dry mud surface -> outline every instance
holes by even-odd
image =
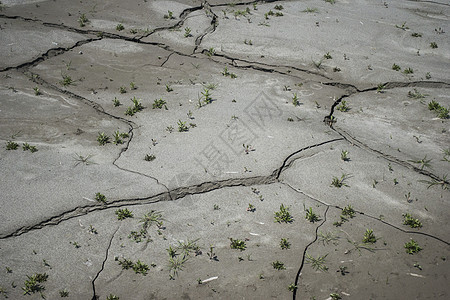
[[[21,299],[57,298],[94,299],[449,299],[450,201],[449,184],[450,164],[449,110],[450,104],[450,1],[226,1],[151,1],[2,0],[0,15],[0,187],[1,191],[0,232],[0,298]]]

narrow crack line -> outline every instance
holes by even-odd
[[[445,244],[450,245],[450,242],[446,241],[443,239],[432,234],[427,233],[418,231],[411,231],[403,229],[391,223],[385,221],[378,217],[373,216],[369,214],[367,214],[361,211],[355,210],[355,212],[363,216],[365,216],[381,222],[387,225],[404,233],[408,234],[412,234],[423,235],[441,242]],[[324,205],[341,210],[343,210],[343,208],[337,205],[328,204],[296,188],[295,188],[288,183],[280,181],[280,183],[285,185],[287,186],[296,192],[301,194],[311,199],[312,200]]]
[[[338,141],[344,140],[344,138],[338,138],[326,141],[312,145],[305,147],[294,152],[287,156],[283,162],[280,168],[275,171],[276,173],[276,177],[274,177],[278,180],[281,174],[284,170],[289,168],[296,159],[289,160],[293,157],[293,156],[301,152],[314,148],[321,146]]]
[[[98,38],[90,38],[85,40],[77,41],[74,45],[67,47],[63,47],[51,48],[47,50],[47,51],[36,58],[30,61],[22,63],[22,64],[16,66],[12,66],[1,69],[0,68],[0,72],[6,72],[12,70],[20,70],[27,69],[31,67],[35,66],[42,62],[54,57],[65,53],[76,48],[88,43],[99,40]]]
[[[210,4],[206,1],[202,2],[202,6],[205,12],[206,16],[211,18],[211,22],[209,27],[200,35],[195,39],[195,47],[192,53],[193,54],[194,54],[200,45],[204,37],[208,34],[215,32],[216,29],[218,25],[218,17],[211,9],[211,8]]]
[[[119,225],[114,232],[111,237],[109,241],[108,248],[107,246],[106,252],[105,259],[103,260],[101,268],[96,275],[92,281],[93,295],[93,296],[92,300],[96,300],[100,298],[96,295],[96,291],[95,282],[100,275],[100,274],[104,269],[105,264],[108,259],[109,255],[109,251],[112,244],[112,242],[116,234],[120,227],[120,225]]]
[[[407,1],[416,2],[430,3],[432,4],[439,5],[450,6],[450,4],[437,2],[436,1],[432,1],[418,0],[409,0]]]
[[[296,286],[298,286],[298,284],[301,274],[301,272],[303,268],[305,263],[305,259],[308,248],[317,241],[318,237],[318,231],[321,226],[326,222],[327,213],[330,207],[331,206],[326,206],[326,209],[324,213],[324,220],[316,227],[315,232],[315,236],[314,240],[309,243],[305,248],[303,254],[301,264],[297,273],[296,276],[294,284]],[[293,299],[295,300],[296,298],[296,294],[298,289],[296,287],[293,292]]]
[[[169,60],[172,55],[176,53],[173,52],[171,53],[170,53],[160,66],[161,67],[163,67],[165,63]]]
[[[386,154],[378,150],[372,148],[360,141],[353,137],[348,133],[344,130],[333,127],[330,128],[341,136],[348,142],[353,145],[366,151],[374,153],[382,157],[386,160],[397,164],[414,171],[420,174],[431,178],[438,181],[441,181],[446,184],[450,184],[450,182],[430,172],[416,167],[407,162],[406,162],[388,154]]]

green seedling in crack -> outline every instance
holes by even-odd
[[[107,200],[106,196],[98,192],[97,192],[95,196],[95,200],[101,203],[106,204]]]
[[[408,160],[408,161],[416,164],[420,164],[420,170],[423,170],[425,167],[430,168],[430,161],[431,163],[432,159],[427,160],[427,156],[425,154],[425,157],[423,159],[419,160]]]
[[[314,223],[318,221],[320,221],[320,217],[318,215],[313,212],[312,207],[308,208],[310,209],[305,210],[306,214],[305,219],[306,219],[311,222]]]
[[[398,65],[394,63],[392,66],[392,69],[396,71],[400,71],[401,69],[402,68]]]
[[[368,244],[370,243],[371,244],[375,243],[377,240],[376,236],[374,234],[372,229],[366,229],[366,231],[362,239],[363,243]]]
[[[211,57],[216,54],[214,53],[216,52],[214,48],[212,47],[208,49],[205,54],[210,57]]]
[[[422,250],[422,249],[417,242],[412,239],[409,242],[405,243],[404,248],[405,248],[407,253],[409,254],[413,254],[417,253]]]
[[[101,146],[105,145],[110,142],[110,137],[108,136],[103,132],[102,132],[98,134],[97,140],[100,146],[101,144]]]
[[[300,105],[300,101],[298,99],[297,93],[294,93],[293,95],[292,102],[294,106],[298,106]]]
[[[80,15],[77,21],[79,22],[80,27],[84,27],[89,21],[85,14],[84,13]]]
[[[169,19],[167,20],[175,19],[174,15],[173,17],[173,12],[169,10],[168,9],[168,13],[164,15],[164,19]]]
[[[109,294],[111,295],[107,296],[106,300],[118,300],[121,299],[117,296],[113,294]]]
[[[348,151],[346,150],[342,150],[341,153],[341,160],[346,161],[344,162],[350,161],[350,158],[348,156]]]
[[[325,247],[325,242],[327,245],[331,242],[333,242],[334,245],[337,245],[337,241],[339,238],[339,236],[336,236],[335,233],[331,232],[328,232],[324,234],[325,233],[321,232],[318,235],[318,239]]]
[[[403,225],[407,225],[411,227],[412,228],[421,228],[422,226],[422,224],[419,219],[415,218],[413,218],[409,213],[406,213],[402,214],[403,218],[404,218]]]
[[[282,238],[281,237],[280,246],[282,250],[290,249],[291,244],[289,243],[288,239],[284,238]]]
[[[246,249],[246,245],[244,241],[237,239],[229,238],[230,240],[230,248],[232,249],[236,249],[242,251],[244,251]]]
[[[19,145],[17,145],[19,144],[13,141],[8,141],[6,145],[6,150],[17,150]]]
[[[297,284],[296,286],[295,283],[293,283],[289,285],[288,288],[289,291],[292,292],[296,291],[298,288]]]
[[[43,292],[46,288],[41,284],[47,281],[48,277],[49,276],[45,273],[41,274],[42,273],[37,273],[29,277],[27,274],[27,279],[24,284],[26,285],[21,289],[24,291],[24,295],[30,295],[35,293],[38,292],[40,293],[41,297],[45,299]]]
[[[285,270],[286,268],[283,262],[281,262],[277,260],[278,261],[272,262],[272,264],[273,268],[277,270]]]
[[[274,219],[275,217],[275,222],[280,223],[284,222],[285,223],[292,223],[294,220],[292,216],[289,211],[289,207],[285,207],[282,203],[280,206],[280,210],[274,213],[275,214]]]
[[[447,190],[448,188],[448,179],[447,181],[448,174],[447,174],[443,176],[443,178],[438,180],[433,178],[429,181],[425,180],[420,180],[418,181],[424,183],[428,185],[427,189],[428,189],[433,186],[437,185],[441,185],[441,187],[443,190]]]
[[[381,83],[379,84],[378,84],[376,92],[379,93],[384,93],[385,85],[386,84]]]
[[[345,179],[346,180],[351,177],[350,176],[349,174],[342,174],[341,178],[339,178],[334,176],[332,180],[331,186],[333,186],[339,188],[344,187],[342,186],[349,187],[349,185],[345,183]]]
[[[325,260],[328,254],[327,254],[323,256],[319,256],[316,258],[315,258],[307,253],[305,255],[305,262],[306,264],[310,264],[313,269],[317,271],[324,271],[324,272],[328,270],[328,268],[325,264]]]
[[[124,25],[120,23],[116,25],[116,29],[117,31],[121,31],[125,29]]]
[[[129,210],[126,208],[124,209],[117,209],[115,212],[116,215],[118,220],[123,220],[127,218],[133,218],[133,213]]]

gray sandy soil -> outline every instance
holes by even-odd
[[[62,298],[89,299],[449,299],[450,209],[449,178],[450,41],[448,37],[449,1],[253,1],[134,1],[2,0],[0,8],[0,169],[1,204],[0,223],[0,297],[15,299]]]

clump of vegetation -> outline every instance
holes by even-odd
[[[28,150],[33,153],[38,151],[39,150],[35,147],[37,146],[32,146],[27,143],[23,143],[23,147],[22,145],[23,151],[28,151]]]
[[[175,19],[174,15],[173,17],[173,12],[169,10],[168,9],[168,13],[164,15],[164,19],[170,19],[168,20],[172,19]]]
[[[146,154],[144,158],[144,160],[150,162],[156,159],[156,156],[152,154]]]
[[[325,264],[325,260],[328,254],[327,254],[323,256],[319,256],[316,258],[315,258],[307,253],[306,253],[305,257],[306,257],[305,263],[310,264],[313,269],[323,271],[327,271],[328,269],[328,268]]]
[[[436,112],[438,117],[442,119],[448,119],[449,117],[449,109],[442,106],[437,102],[433,100],[428,104],[428,109]]]
[[[402,68],[398,65],[394,63],[392,67],[392,69],[396,71],[400,71],[401,69]]]
[[[97,192],[95,196],[95,200],[101,203],[106,204],[107,200],[106,196],[105,195],[100,193],[101,192]]]
[[[286,249],[290,249],[291,244],[290,243],[288,240],[289,239],[283,238],[281,238],[280,245],[281,249],[285,250]]]
[[[246,249],[246,245],[244,241],[237,239],[229,238],[230,240],[230,248],[232,249],[236,249],[242,251],[244,251]]]
[[[418,90],[414,88],[413,91],[409,91],[407,95],[410,98],[417,99],[421,99],[427,97],[425,96],[429,96],[427,94],[423,94],[418,91]]]
[[[292,223],[294,219],[293,218],[289,211],[289,207],[285,207],[282,203],[280,206],[280,211],[275,212],[274,215],[275,213],[274,219],[275,217],[275,222],[282,223],[282,222],[287,223]]]
[[[99,144],[100,145],[102,146],[107,144],[108,142],[109,144],[110,138],[111,137],[107,136],[104,132],[102,132],[98,134],[97,140]]]
[[[412,228],[421,228],[422,226],[422,224],[419,219],[415,218],[413,218],[409,213],[405,213],[401,215],[404,217],[403,225],[407,225],[411,227]]]
[[[13,141],[8,141],[6,146],[6,150],[17,150],[19,145],[17,145],[19,144]]]
[[[42,273],[37,273],[31,276],[26,275],[28,279],[24,282],[25,286],[21,288],[24,292],[24,295],[30,295],[35,293],[38,292],[40,293],[41,297],[45,299],[43,292],[46,288],[41,284],[47,281],[48,277],[49,276],[45,273],[41,274]]]
[[[281,262],[277,260],[278,261],[272,262],[272,264],[273,268],[277,270],[285,270],[286,268],[283,262]]]
[[[127,218],[133,218],[133,213],[129,210],[126,208],[124,209],[119,209],[115,211],[115,213],[117,216],[118,220],[123,220]]]
[[[143,229],[147,230],[153,223],[157,223],[156,224],[160,229],[163,225],[163,223],[164,219],[161,212],[153,210],[151,210],[151,211],[143,216],[140,220],[143,224]]]
[[[298,106],[300,105],[300,101],[298,99],[297,93],[294,93],[293,95],[292,102],[294,106]]]
[[[438,46],[436,42],[431,42],[430,45],[431,48],[434,49],[438,48]]]
[[[311,207],[310,208],[306,210],[305,209],[306,213],[305,219],[306,219],[313,223],[318,221],[320,220],[319,216],[314,213]]]
[[[35,95],[38,96],[42,94],[39,88],[39,86],[38,88],[37,86],[33,88]]]
[[[116,107],[117,107],[121,105],[121,103],[117,98],[116,96],[112,101],[115,108]]]
[[[182,122],[180,119],[177,124],[178,126],[178,131],[181,132],[185,132],[189,131],[189,129],[186,125],[186,122]]]
[[[341,153],[341,160],[346,161],[346,162],[351,160],[350,159],[348,156],[348,151],[346,150],[342,150]]]
[[[162,107],[166,107],[165,108],[167,111],[166,101],[161,98],[160,99],[156,99],[153,104],[153,106],[152,104],[153,109],[162,109]]]
[[[120,23],[116,25],[116,29],[117,31],[121,31],[125,29],[125,27],[123,26],[124,25]]]
[[[333,176],[333,177],[331,185],[332,186],[339,188],[343,186],[348,187],[350,186],[345,183],[345,182],[349,177],[350,179],[349,174],[342,174],[341,178],[340,178]]]
[[[362,240],[364,244],[365,243],[370,243],[372,244],[376,242],[377,240],[376,236],[374,234],[372,229],[366,229],[366,231]]]
[[[347,216],[351,218],[353,218],[355,216],[355,212],[351,205],[349,205],[345,207],[344,208],[342,211],[342,215]]]
[[[212,46],[211,49],[210,47],[207,51],[206,49],[206,55],[210,57],[214,55],[216,51],[215,50]]]
[[[80,27],[84,27],[89,21],[85,14],[84,13],[80,15],[78,19],[78,20]]]
[[[124,270],[133,269],[133,270],[136,274],[140,274],[144,275],[144,276],[148,274],[149,267],[148,265],[143,263],[139,260],[135,263],[134,263],[130,260],[125,258],[121,259],[117,257],[114,259],[119,262],[118,263]]]
[[[414,72],[412,68],[408,67],[407,69],[404,69],[403,73],[406,74],[413,74]]]
[[[418,245],[418,243],[417,242],[411,239],[409,242],[405,243],[404,248],[405,248],[407,253],[409,254],[413,254],[417,253],[423,249]]]
[[[133,102],[133,106],[128,107],[125,113],[125,115],[133,116],[136,113],[143,110],[144,108],[140,102],[140,100],[135,97],[134,97],[130,100]]]
[[[344,100],[342,100],[339,106],[336,107],[336,109],[342,112],[346,112],[350,110],[350,107],[348,106],[346,101]]]
[[[61,85],[66,86],[67,86],[73,83],[74,82],[70,76],[66,74],[62,74],[62,78],[63,78],[60,82]]]
[[[233,79],[237,78],[237,75],[233,73],[229,72],[227,67],[226,66],[222,72],[222,75],[226,77],[228,77],[228,76]]]

